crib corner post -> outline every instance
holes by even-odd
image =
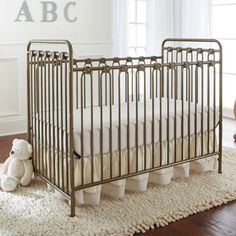
[[[30,105],[31,101],[30,100],[30,92],[31,94],[30,85],[30,78],[31,80],[30,75],[30,51],[31,43],[29,42],[27,46],[27,138],[28,142],[32,144],[31,139],[31,135],[30,130],[31,132],[30,121],[30,113],[31,115]]]
[[[73,134],[74,130],[73,123],[74,122],[73,115],[73,70],[73,49],[72,44],[68,41],[66,40],[69,52],[69,125],[70,151],[70,179],[71,191],[70,195],[71,201],[71,212],[70,217],[74,217],[75,215],[75,192],[74,173],[74,159],[75,161],[74,154],[74,145]]]
[[[218,167],[218,173],[222,173],[222,148],[223,128],[223,90],[222,86],[223,86],[222,76],[223,72],[222,61],[223,54],[222,53],[222,47],[221,43],[217,40],[214,41],[218,44],[218,46],[220,51],[220,55],[219,62],[220,60],[219,77],[219,116],[220,114],[219,123],[219,155],[218,162],[219,160]]]

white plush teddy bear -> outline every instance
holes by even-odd
[[[18,139],[14,139],[10,155],[6,161],[0,166],[0,188],[2,188],[2,190],[10,192],[10,191],[14,191],[17,187],[19,185],[25,186],[29,185],[30,182],[32,177],[33,172],[32,159],[31,161],[32,148],[31,144],[24,140]]]

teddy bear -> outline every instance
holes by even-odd
[[[14,139],[12,144],[12,148],[10,152],[10,155],[4,163],[0,165],[0,188],[4,191],[10,192],[15,190],[19,184],[20,185],[25,186],[29,185],[32,177],[33,171],[33,167],[31,158],[32,150],[32,145],[30,144],[26,141],[22,139]]]

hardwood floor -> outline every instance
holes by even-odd
[[[205,211],[170,224],[167,227],[151,230],[143,234],[138,234],[136,235],[149,236],[159,235],[162,236],[236,236],[236,201],[233,201],[227,204]],[[223,145],[229,147],[236,149],[236,143],[233,142],[233,135],[236,130],[236,121],[224,119]],[[4,162],[7,157],[11,147],[12,141],[15,138],[22,138],[26,139],[26,134],[22,134],[18,135],[5,137],[0,137],[0,163]]]
[[[142,236],[152,236],[156,235],[161,236],[236,236],[236,220],[235,216],[236,212],[236,201],[233,201],[225,205],[208,210],[186,218],[187,219],[180,220],[176,222],[172,223],[165,227],[152,230],[149,231],[144,234],[136,234]]]
[[[28,138],[26,134],[19,134],[17,135],[8,136],[4,137],[0,137],[0,163],[4,162],[8,157],[9,155],[10,149],[11,151],[12,142],[15,138],[24,139]]]
[[[161,236],[236,236],[236,200],[225,205],[219,206],[186,218],[170,224],[166,227],[156,229],[148,231],[144,234],[136,234],[142,236],[152,236],[156,235]],[[223,146],[232,148],[236,149],[236,143],[233,142],[233,136],[236,131],[236,121],[228,119],[224,119],[223,124]]]

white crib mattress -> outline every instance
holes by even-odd
[[[169,99],[169,103],[166,98],[162,98],[162,115],[160,120],[160,98],[155,99],[154,130],[154,143],[167,140],[167,124],[169,121],[169,127],[168,138],[170,141],[174,139],[175,129],[174,130],[175,116],[175,103],[174,99]],[[84,156],[91,156],[91,107],[85,108],[83,113],[84,119]],[[100,124],[100,107],[93,107],[94,114],[93,129],[93,154],[96,155],[100,154],[101,129]],[[184,116],[183,129],[183,136],[188,137],[188,127],[190,127],[190,135],[195,134],[195,104],[190,102],[190,123],[188,122],[189,106],[189,102],[184,102],[184,107],[183,112]],[[110,110],[109,106],[103,106],[103,153],[107,153],[110,152],[109,138],[110,134]],[[112,108],[112,152],[115,152],[119,150],[119,137],[118,133],[119,127],[118,106],[114,105]],[[74,140],[74,147],[76,152],[81,156],[81,129],[80,125],[81,117],[81,112],[79,108],[75,113],[74,121],[75,125]],[[127,149],[127,103],[121,105],[121,150]],[[152,100],[147,100],[146,105],[146,144],[148,145],[152,143]],[[138,147],[144,145],[144,102],[139,102],[138,107]],[[203,106],[203,120],[201,114],[201,105],[197,104],[197,133],[201,133],[201,127],[203,124],[203,132],[208,130],[208,106]],[[136,112],[136,105],[135,102],[130,104],[130,149],[136,146],[135,140]],[[176,139],[182,137],[181,130],[182,104],[182,100],[176,100]],[[214,110],[210,106],[209,119],[209,130],[214,130]],[[215,110],[215,125],[217,124],[219,119],[218,110]],[[162,135],[161,140],[159,133],[160,121],[161,119]],[[167,118],[168,112],[168,103],[169,105],[169,119]]]

